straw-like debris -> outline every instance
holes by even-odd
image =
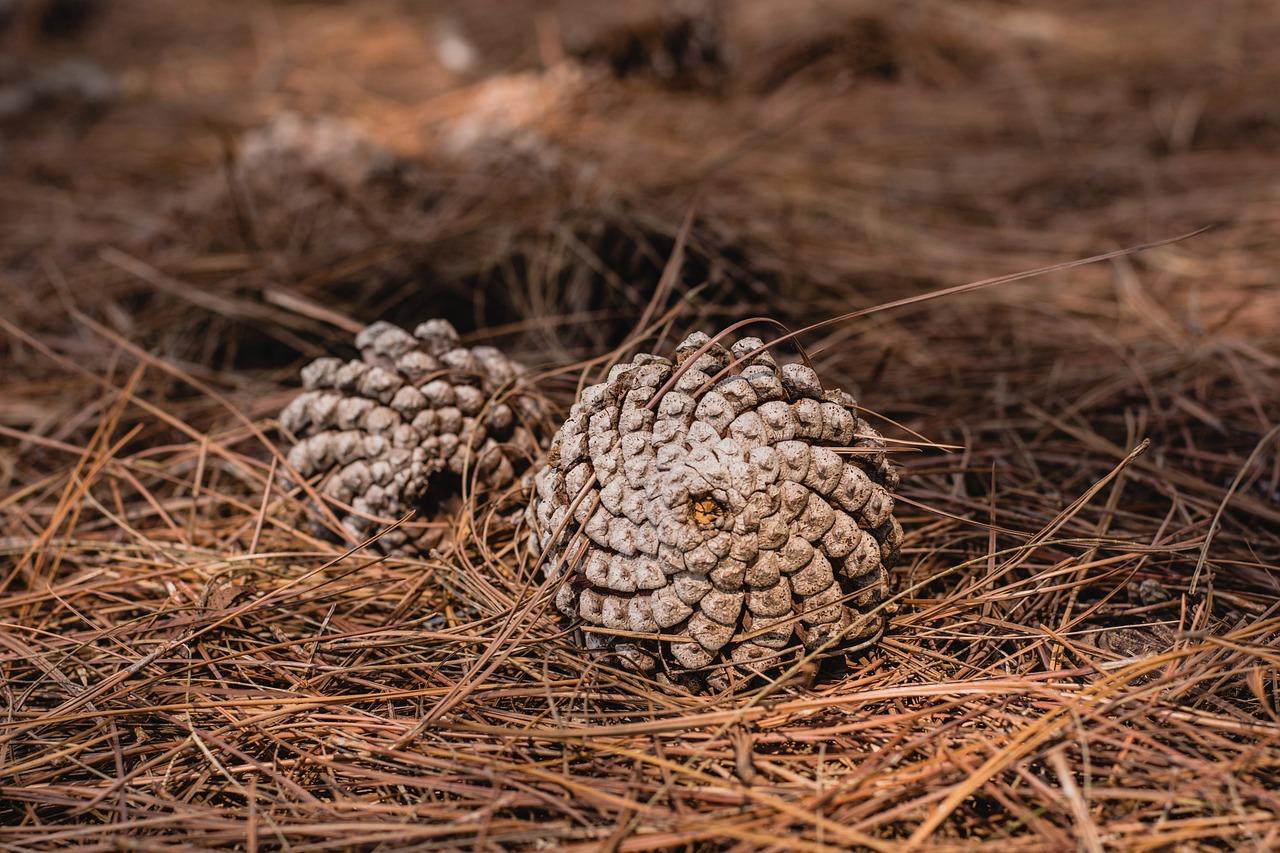
[[[30,108],[0,128],[0,847],[17,849],[290,848],[833,850],[1274,849],[1280,831],[1280,388],[1278,196],[1280,9],[1276,4],[1131,2],[720,2],[715,85],[671,86],[648,26],[618,43],[599,3],[452,3],[447,22],[472,51],[466,64],[439,58],[440,3],[0,2],[0,48],[28,77],[74,57],[101,67],[120,88],[88,111],[58,100]],[[858,657],[804,652],[734,690],[696,693],[637,674],[578,642],[513,505],[520,480],[433,507],[438,543],[411,556],[359,545],[321,485],[289,472],[276,417],[297,393],[297,371],[376,321],[449,317],[465,347],[493,345],[524,366],[553,423],[632,352],[668,353],[692,330],[777,337],[856,310],[864,314],[772,345],[772,353],[804,351],[825,385],[849,389],[903,475],[894,510],[906,533],[886,604],[898,606],[882,638]],[[246,141],[289,142],[287,113],[303,137],[330,117],[394,159],[355,185],[300,158],[277,164],[287,196],[245,171]],[[1157,248],[925,302],[918,297],[963,282],[1026,271],[1213,225],[1213,230]],[[485,93],[544,94],[511,137]],[[577,45],[639,44],[630,73],[604,73]],[[453,131],[475,119],[495,145],[453,147]],[[660,18],[657,2],[627,7],[629,21]]]

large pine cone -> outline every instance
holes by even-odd
[[[442,500],[458,492],[459,475],[475,476],[480,486],[505,487],[538,455],[537,424],[543,408],[522,386],[523,369],[492,346],[463,347],[454,328],[444,319],[419,324],[413,335],[390,323],[378,322],[364,329],[356,338],[361,360],[319,359],[302,369],[304,391],[283,410],[279,420],[285,431],[298,439],[287,460],[306,479],[322,475],[321,492],[352,509],[342,516],[343,525],[361,538],[421,505],[430,493]],[[428,543],[411,536],[413,528],[390,531],[378,541],[383,550],[415,553]]]
[[[873,640],[882,628],[889,589],[887,571],[898,560],[903,529],[892,514],[898,473],[888,461],[879,434],[855,414],[856,404],[846,392],[823,390],[814,371],[801,363],[780,366],[762,349],[699,394],[732,357],[718,344],[686,366],[685,362],[710,340],[699,332],[676,349],[676,360],[645,354],[612,368],[606,382],[587,388],[554,439],[527,513],[535,551],[547,550],[545,569],[555,578],[568,571],[556,594],[559,610],[586,623],[588,648],[612,650],[629,667],[693,686],[728,684],[728,665],[749,673],[773,668],[800,649]],[[762,347],[758,338],[743,338],[732,347],[733,359]],[[649,404],[679,366],[687,368],[653,408]],[[662,635],[656,639],[636,638],[634,633]]]

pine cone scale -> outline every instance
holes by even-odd
[[[537,438],[524,421],[541,417],[541,404],[519,386],[524,371],[492,347],[465,348],[448,321],[434,320],[419,325],[413,334],[385,321],[373,324],[355,336],[360,359],[321,358],[302,368],[303,391],[279,415],[282,428],[298,439],[287,455],[290,465],[304,478],[320,477],[322,493],[351,508],[341,519],[352,533],[362,538],[375,530],[377,520],[394,520],[419,504],[438,477],[475,473],[482,487],[505,487],[539,453]],[[417,554],[423,544],[397,529],[379,540],[383,550]]]
[[[625,664],[680,680],[706,680],[705,668],[770,660],[792,647],[815,649],[834,639],[856,640],[877,632],[881,618],[870,614],[888,597],[887,571],[899,555],[901,530],[892,514],[897,475],[886,459],[877,433],[851,410],[853,400],[839,391],[825,391],[812,368],[794,363],[779,367],[757,339],[738,340],[731,353],[696,334],[677,347],[674,360],[646,354],[611,370],[605,382],[586,389],[553,441],[527,514],[535,549],[547,552],[551,576],[567,575],[555,598],[560,611],[589,625],[588,646],[616,653]],[[836,451],[851,447],[872,452],[847,458]],[[730,358],[744,357],[737,373],[730,369]]]

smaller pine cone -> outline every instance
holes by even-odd
[[[586,389],[553,440],[526,514],[535,553],[546,551],[546,571],[560,582],[555,603],[562,613],[600,631],[584,632],[587,648],[609,650],[631,668],[694,687],[728,685],[731,667],[747,675],[774,668],[800,650],[873,642],[882,628],[889,590],[888,570],[898,561],[902,536],[891,494],[900,480],[878,433],[856,414],[856,402],[843,391],[823,389],[814,371],[803,364],[778,365],[757,338],[741,338],[729,352],[718,344],[688,363],[710,339],[699,332],[677,347],[674,360],[645,354],[611,369],[605,382]],[[654,397],[680,368],[685,369],[653,407]],[[751,354],[720,379],[710,381],[738,357]]]
[[[362,538],[424,503],[429,494],[444,500],[459,491],[460,475],[474,476],[481,487],[506,487],[539,451],[534,431],[543,411],[540,402],[523,390],[523,369],[492,346],[464,347],[450,322],[439,319],[420,324],[412,335],[387,321],[372,324],[355,337],[361,359],[319,358],[302,369],[304,391],[281,412],[280,426],[297,440],[288,453],[288,462],[307,479],[319,476],[321,493],[352,509],[341,516],[343,525]],[[414,553],[425,544],[401,528],[385,534],[378,542],[384,551]]]

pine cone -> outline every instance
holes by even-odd
[[[302,369],[304,391],[283,410],[279,420],[285,431],[298,439],[287,455],[289,463],[305,478],[322,475],[322,493],[354,509],[341,520],[353,534],[363,537],[423,503],[430,492],[439,498],[458,491],[458,475],[474,473],[481,487],[506,487],[539,451],[534,431],[543,411],[540,402],[521,389],[522,368],[491,346],[463,347],[448,320],[432,320],[418,326],[413,335],[392,324],[378,321],[355,337],[362,360],[318,359]],[[378,540],[384,550],[415,553],[424,546],[401,527]]]
[[[702,388],[732,360],[720,345],[685,364],[710,338],[698,332],[677,347],[675,360],[644,354],[611,369],[606,382],[587,388],[554,439],[527,512],[535,551],[547,550],[545,566],[553,578],[569,572],[557,590],[556,607],[594,628],[662,635],[662,640],[587,631],[586,647],[613,651],[628,667],[694,686],[728,684],[726,664],[756,673],[776,666],[795,650],[874,639],[882,627],[889,588],[887,571],[898,560],[903,530],[892,514],[899,474],[887,459],[878,433],[854,413],[857,405],[847,393],[823,389],[814,371],[801,363],[778,366],[766,349],[756,352],[703,392]],[[759,338],[742,338],[732,348],[733,360],[763,347]],[[652,408],[651,403],[679,365],[687,368]]]

